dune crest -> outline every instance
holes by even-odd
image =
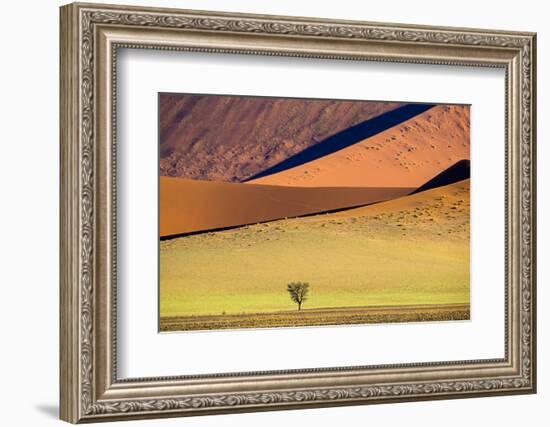
[[[160,177],[160,238],[189,233],[237,226],[318,213],[359,206],[391,199],[411,193],[415,188],[310,188],[288,187],[203,181],[166,177]]]
[[[311,187],[418,187],[459,160],[470,158],[470,127],[469,122],[470,110],[468,106],[454,106],[438,105],[383,132],[336,152],[302,165],[250,181],[246,184]]]

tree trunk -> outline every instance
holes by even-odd
[[[298,309],[300,312],[301,308],[301,302],[299,302],[298,305]]]

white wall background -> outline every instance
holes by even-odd
[[[2,202],[0,213],[0,284],[4,291],[0,299],[0,325],[2,348],[0,352],[0,419],[3,425],[47,426],[61,424],[57,419],[58,385],[58,92],[58,6],[63,4],[56,0],[3,3],[0,30],[2,34],[0,150],[0,195]],[[401,404],[244,414],[168,420],[130,422],[125,425],[246,426],[364,424],[396,426],[403,422],[413,426],[516,425],[544,425],[550,403],[550,376],[547,369],[550,352],[550,341],[546,327],[550,320],[549,309],[550,293],[545,287],[550,271],[544,261],[550,252],[550,245],[541,237],[549,235],[550,199],[546,190],[550,174],[543,166],[550,161],[550,150],[543,142],[549,138],[549,128],[541,118],[550,116],[548,82],[544,77],[550,74],[550,35],[544,3],[536,0],[483,2],[468,0],[451,3],[435,0],[364,2],[353,0],[323,1],[289,0],[266,1],[247,0],[132,0],[133,4],[187,8],[379,21],[537,31],[538,37],[539,196],[539,293],[539,395],[501,397]]]

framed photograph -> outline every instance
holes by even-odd
[[[88,4],[73,4],[61,7],[61,347],[60,352],[61,418],[72,423],[160,417],[530,393],[536,392],[535,181],[535,34],[528,33]]]

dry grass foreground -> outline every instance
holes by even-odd
[[[337,213],[275,221],[226,231],[189,236],[160,243],[160,323],[165,324],[172,318],[186,316],[219,316],[261,313],[288,312],[297,308],[285,291],[287,283],[294,281],[311,282],[310,298],[303,306],[303,310],[348,307],[363,307],[429,305],[469,304],[470,256],[469,246],[470,220],[469,179],[453,184],[398,199]],[[293,326],[293,318],[281,313],[290,322],[287,326]],[[195,325],[195,329],[207,328],[209,324]]]
[[[269,313],[244,314],[205,316],[190,316],[161,318],[160,325],[160,331],[165,332],[200,330],[207,330],[284,327],[342,325],[377,323],[394,323],[432,321],[467,320],[470,318],[470,304],[449,304],[447,305],[437,305],[382,307],[342,307],[331,309],[314,309]]]

